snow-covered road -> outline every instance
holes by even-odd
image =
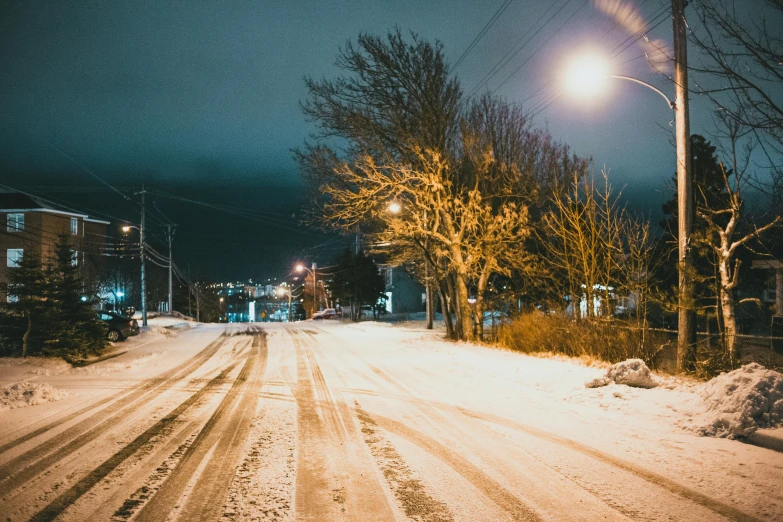
[[[0,366],[0,385],[21,378],[47,384],[69,395],[58,401],[0,412],[0,515],[11,520],[314,520],[318,521],[449,520],[783,520],[783,454],[729,440],[698,436],[687,430],[701,410],[687,383],[672,381],[650,391],[615,385],[591,390],[582,385],[603,372],[573,361],[531,357],[507,351],[441,341],[436,332],[374,323],[345,324],[308,322],[289,325],[200,325],[175,337],[140,338],[127,354],[79,370],[57,364]]]

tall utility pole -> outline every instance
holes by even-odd
[[[169,315],[173,315],[173,281],[172,277],[173,267],[173,256],[172,251],[173,236],[176,225],[172,224],[166,224],[168,249],[168,311]]]
[[[141,270],[141,294],[142,316],[142,325],[147,327],[147,307],[146,284],[145,257],[145,198],[146,190],[142,184],[141,197],[141,218],[139,231],[140,233],[140,248]]]
[[[674,39],[674,73],[676,121],[675,130],[677,157],[678,223],[678,259],[679,283],[677,372],[683,371],[690,365],[696,340],[696,328],[693,301],[694,295],[691,239],[693,220],[693,186],[691,168],[688,88],[686,23],[684,11],[686,0],[672,0],[673,35]]]
[[[190,284],[191,278],[190,263],[188,263],[188,281],[189,285],[188,292],[188,316],[193,318],[191,305],[192,289],[192,285]]]
[[[424,266],[425,272],[424,276],[425,282],[425,303],[426,325],[426,329],[433,329],[434,310],[432,304],[432,294],[431,283],[429,275],[429,236],[425,241],[425,253]],[[425,229],[428,227],[427,217],[427,210],[424,211]]]
[[[313,297],[313,307],[311,317],[319,307],[317,301],[317,274],[316,276],[317,270],[317,265],[314,261],[311,266],[312,266],[313,284],[314,288]]]
[[[198,283],[194,283],[195,292],[196,310],[196,321],[200,323],[200,293],[198,285]]]

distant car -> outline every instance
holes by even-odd
[[[335,308],[328,308],[322,311],[315,312],[312,317],[313,321],[314,320],[335,319],[339,316]]]
[[[138,335],[139,331],[138,324],[136,320],[114,312],[106,311],[100,311],[98,317],[107,324],[108,330],[107,339],[112,342],[121,341],[130,336]]]

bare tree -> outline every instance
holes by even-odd
[[[559,295],[568,295],[573,318],[608,316],[614,313],[619,295],[633,300],[637,317],[643,324],[646,320],[646,310],[654,277],[653,248],[649,223],[631,215],[619,204],[620,196],[613,194],[606,171],[603,171],[603,187],[597,188],[594,182],[574,177],[567,191],[554,193],[551,209],[542,217],[542,232],[546,251],[545,262],[551,275],[550,282],[561,285]],[[587,305],[584,313],[580,309],[583,298]]]
[[[731,0],[696,0],[690,4],[695,11],[697,19],[691,21],[690,40],[698,51],[699,59],[692,61],[690,67],[698,79],[696,92],[708,95],[720,111],[725,111],[755,135],[772,165],[774,152],[783,153],[783,66],[783,36],[779,30],[783,21],[783,2],[779,0],[754,0],[752,7],[748,1],[738,4]],[[781,170],[774,170],[779,175]]]
[[[707,224],[706,234],[701,237],[697,235],[695,239],[712,250],[715,256],[719,307],[723,325],[724,337],[727,353],[731,361],[736,360],[737,354],[736,342],[737,328],[735,314],[735,299],[734,292],[738,284],[741,262],[736,256],[738,250],[777,225],[781,222],[781,215],[776,215],[764,225],[759,227],[754,223],[747,223],[741,189],[748,175],[752,150],[757,140],[752,138],[747,142],[742,153],[737,148],[741,138],[748,134],[746,125],[741,121],[730,116],[721,118],[721,124],[725,131],[731,147],[729,153],[732,163],[733,183],[723,163],[719,163],[725,187],[725,198],[717,199],[708,197],[702,192],[702,201],[697,210],[697,216]],[[725,201],[723,206],[717,206],[716,201]]]

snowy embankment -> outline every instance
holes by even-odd
[[[507,382],[516,388],[516,396],[531,400],[539,407],[552,410],[576,406],[572,414],[624,424],[629,431],[647,426],[668,424],[673,429],[696,435],[731,439],[746,438],[757,430],[783,426],[783,375],[756,364],[750,364],[706,382],[699,382],[691,378],[654,374],[640,359],[632,359],[610,366],[596,367],[593,363],[551,354],[526,355],[505,350],[494,350],[462,343],[450,346],[436,333],[428,332],[416,320],[388,329],[390,325],[366,322],[348,327],[372,336],[397,337],[404,343],[421,344],[428,367],[452,369],[453,357],[470,355],[473,374],[462,377],[467,387],[474,391],[485,384],[482,377],[491,377],[497,386]],[[450,355],[445,361],[436,355],[445,352]],[[425,339],[419,336],[426,332]]]
[[[5,410],[37,405],[61,400],[67,398],[70,394],[66,392],[58,390],[47,384],[24,381],[3,386],[0,389],[0,411]]]
[[[41,379],[67,380],[69,375],[80,376],[100,376],[113,374],[119,377],[145,367],[167,354],[165,349],[139,354],[134,350],[165,339],[176,339],[183,328],[188,329],[193,328],[198,323],[184,323],[180,318],[157,318],[150,321],[149,330],[143,331],[139,335],[118,343],[110,343],[106,349],[106,354],[118,351],[122,353],[133,352],[128,358],[120,360],[116,359],[99,364],[75,367],[58,358],[31,357],[23,359],[17,358],[8,358],[0,359],[0,411],[39,405],[68,398],[74,394],[55,388],[49,383],[37,381]],[[175,320],[183,326],[177,330],[166,326],[173,324],[170,319]]]
[[[696,392],[703,398],[704,410],[694,415],[685,426],[702,435],[732,438],[747,437],[760,428],[774,428],[780,426],[783,421],[783,374],[769,370],[756,363],[751,363],[731,372],[723,374],[701,385]]]
[[[698,384],[692,389],[702,400],[700,405],[681,424],[685,429],[704,436],[724,437],[733,439],[747,437],[759,429],[779,427],[783,419],[783,374],[767,369],[756,363],[751,363],[731,372],[722,374],[705,383]],[[639,359],[632,359],[615,364],[607,370],[606,375],[584,383],[587,388],[596,388],[614,384],[640,388],[654,388],[659,384],[643,361]]]

